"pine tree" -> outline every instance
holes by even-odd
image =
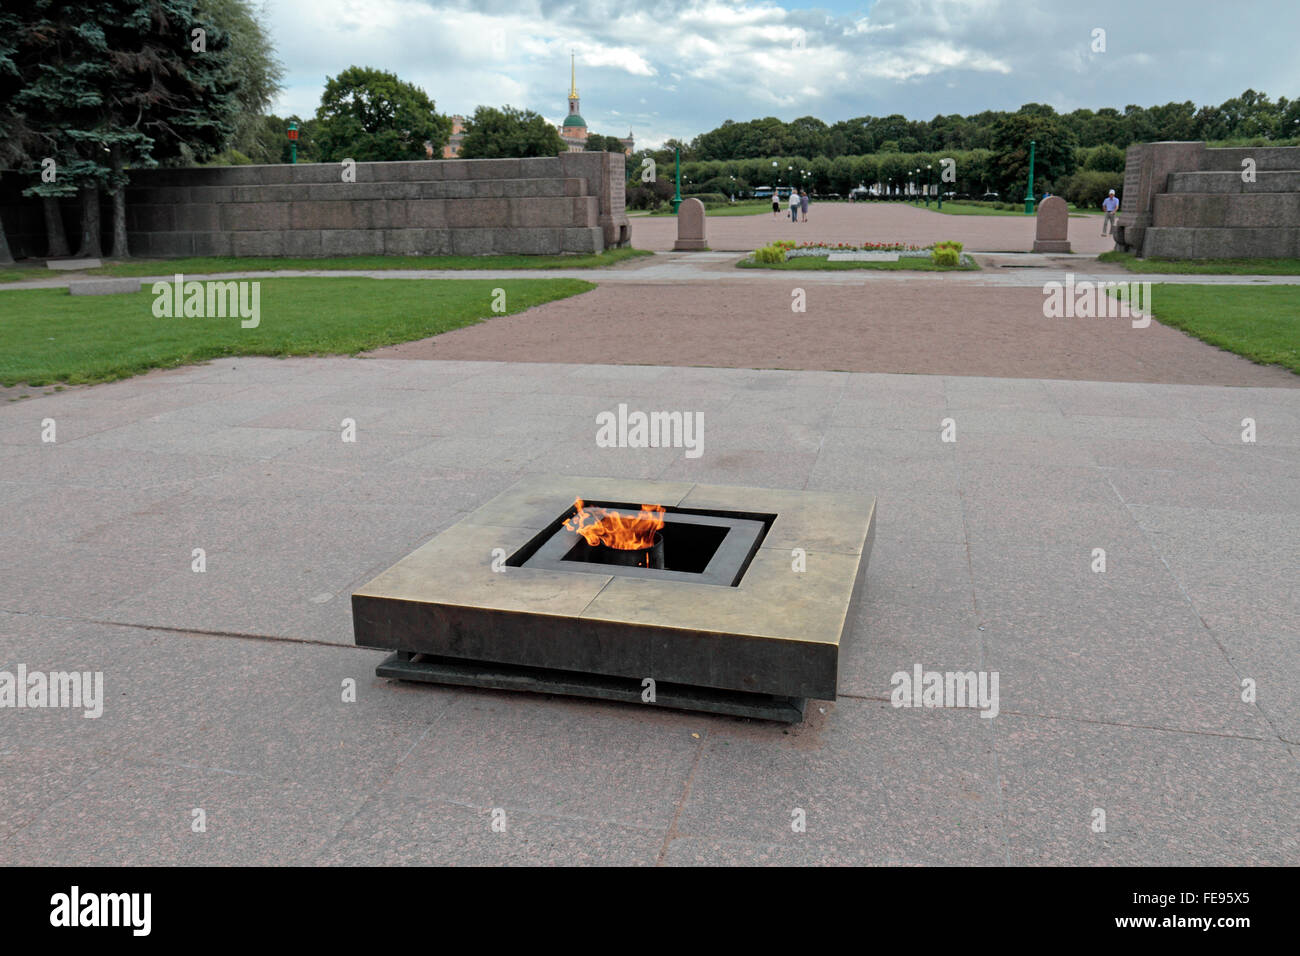
[[[220,149],[231,135],[235,113],[233,55],[228,35],[195,9],[192,0],[93,0],[80,3],[34,0],[20,43],[18,59],[23,83],[15,100],[44,149],[41,158],[54,158],[58,178],[33,184],[26,193],[54,199],[79,193],[81,200],[81,240],[78,256],[100,255],[100,189],[110,190],[114,255],[128,256],[125,199],[127,169],[185,157],[205,158]]]

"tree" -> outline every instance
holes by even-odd
[[[1102,144],[1090,150],[1081,150],[1082,160],[1081,164],[1084,169],[1089,170],[1113,173],[1123,173],[1126,165],[1126,156],[1124,151],[1110,144]]]
[[[21,77],[17,61],[19,46],[18,35],[21,23],[15,14],[0,8],[0,170],[24,161],[26,157],[25,148],[29,134],[26,128],[24,116],[18,112],[15,101]],[[7,240],[2,219],[0,219],[0,264],[10,264],[14,261]]]
[[[270,158],[267,138],[268,128],[266,112],[281,89],[284,72],[259,13],[248,0],[195,0],[196,12],[206,16],[230,37],[230,46],[240,54],[232,62],[231,69],[235,83],[235,93],[240,109],[235,119],[231,147],[248,156],[256,163],[277,163],[279,158]],[[277,144],[273,154],[278,157],[280,151]]]
[[[1074,171],[1076,138],[1057,117],[1023,112],[1006,116],[993,127],[993,171],[996,188],[1004,197],[1019,198],[1027,187],[1030,142],[1035,141],[1034,188],[1035,195],[1039,194],[1039,182],[1053,181],[1068,175]]]
[[[25,192],[45,198],[49,224],[51,200],[79,192],[82,206],[80,256],[100,255],[100,188],[112,190],[113,252],[127,256],[125,196],[126,169],[184,156],[206,157],[220,148],[230,136],[237,107],[231,70],[234,54],[226,34],[202,14],[196,14],[191,0],[96,0],[90,3],[33,0],[25,9],[18,56],[23,85],[14,99],[40,141],[41,160],[53,160],[54,179],[42,178]]]
[[[584,146],[584,151],[595,152],[603,151],[623,154],[625,150],[624,144],[616,137],[597,134],[590,134]]]
[[[352,66],[327,81],[316,116],[316,137],[321,161],[334,162],[349,158],[358,161],[384,161],[421,160],[427,158],[425,143],[430,143],[437,156],[450,137],[451,119],[435,112],[435,104],[420,88],[399,79],[395,74],[371,68]]]
[[[568,150],[557,131],[539,114],[533,111],[514,108],[508,105],[500,109],[483,106],[477,107],[472,117],[466,120],[460,156],[464,158],[511,158],[555,156]]]

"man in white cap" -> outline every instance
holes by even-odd
[[[1101,235],[1105,236],[1109,233],[1113,235],[1116,216],[1119,206],[1119,202],[1114,189],[1110,189],[1107,197],[1103,202],[1102,207],[1104,211],[1104,218]]]

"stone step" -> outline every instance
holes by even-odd
[[[182,232],[210,229],[223,232],[282,230],[353,230],[423,228],[484,228],[583,227],[599,225],[598,200],[592,196],[548,196],[508,198],[385,200],[348,199],[341,201],[278,202],[266,200],[260,202],[207,204],[128,204],[127,219],[129,231]]]
[[[96,278],[83,280],[72,280],[69,284],[69,294],[74,295],[100,295],[129,294],[137,292],[141,289],[142,282],[141,278]]]
[[[1234,148],[1212,148],[1204,150],[1200,156],[1200,170],[1205,171],[1234,171],[1238,173],[1242,170],[1242,160],[1247,158],[1254,159],[1256,171],[1269,171],[1300,170],[1300,147],[1238,147]]]
[[[1169,174],[1168,193],[1263,193],[1300,192],[1300,170],[1268,171],[1256,171],[1256,181],[1252,183],[1243,182],[1240,169],[1234,172],[1222,171],[1178,172]]]
[[[1233,258],[1300,257],[1300,227],[1215,228],[1211,227],[1150,227],[1145,230],[1142,255],[1170,258]]]
[[[550,178],[462,180],[296,184],[189,186],[133,186],[128,188],[128,205],[281,202],[411,200],[428,199],[479,199],[576,197],[591,195],[586,178]]]
[[[1279,192],[1248,195],[1239,193],[1184,193],[1160,193],[1153,197],[1152,227],[1277,227],[1300,226],[1300,192]]]
[[[601,226],[560,228],[417,228],[344,230],[310,229],[225,232],[216,231],[144,232],[130,234],[133,253],[138,256],[164,258],[178,256],[274,256],[317,257],[365,255],[454,255],[588,253],[599,253],[605,248]]]
[[[356,183],[492,179],[558,178],[564,174],[559,156],[512,159],[470,160],[437,160],[355,164]],[[207,185],[235,186],[244,185],[330,184],[342,182],[343,164],[338,162],[323,163],[201,167],[180,169],[170,168],[139,169],[130,171],[131,186],[148,187]]]

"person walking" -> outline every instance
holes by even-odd
[[[797,191],[791,188],[789,206],[791,221],[797,223],[799,219],[800,203],[800,198]]]
[[[1113,236],[1116,217],[1120,204],[1114,189],[1111,189],[1106,199],[1103,201],[1102,206],[1104,213],[1104,217],[1101,235],[1105,236],[1109,234]]]
[[[802,221],[807,222],[809,203],[809,198],[807,192],[801,188],[800,193],[800,206],[802,214]]]
[[[780,210],[780,201],[778,192],[776,187],[774,185],[772,193],[772,207],[773,219],[778,217]]]

